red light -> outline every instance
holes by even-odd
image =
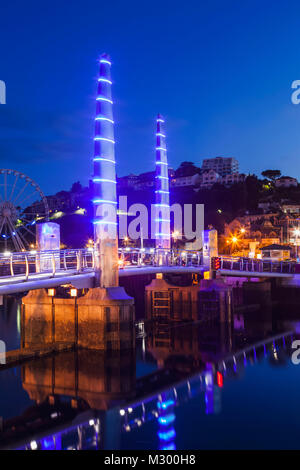
[[[219,270],[221,266],[220,262],[220,258],[219,257],[215,257],[213,258],[212,259],[212,269],[215,270]]]
[[[223,377],[221,373],[219,372],[217,372],[217,384],[221,389],[223,386]]]

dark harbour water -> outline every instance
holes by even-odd
[[[177,326],[164,325],[146,327],[146,335],[139,335],[135,352],[118,356],[84,351],[64,353],[56,356],[28,362],[21,366],[0,370],[0,448],[19,449],[25,448],[54,449],[264,449],[300,449],[300,367],[291,362],[291,342],[299,337],[300,316],[288,322],[286,314],[267,311],[243,316],[234,315],[230,324],[221,324],[217,321]],[[6,342],[8,350],[18,348],[20,335],[19,304],[11,299],[0,310],[0,339]]]

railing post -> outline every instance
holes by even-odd
[[[14,276],[13,263],[13,254],[11,254],[10,259],[10,268],[11,276]]]
[[[76,252],[77,262],[77,272],[80,272],[82,268],[82,251],[80,250]]]
[[[64,270],[67,270],[66,253],[66,250],[64,250],[64,255],[63,260],[64,266]]]
[[[80,251],[82,252],[82,267],[84,270],[87,266],[87,262],[86,251],[84,250]]]
[[[52,277],[55,277],[56,269],[55,255],[56,254],[52,253],[51,262],[52,260]]]
[[[25,279],[27,282],[29,275],[29,266],[27,254],[25,254],[25,267],[26,265]]]

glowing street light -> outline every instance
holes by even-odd
[[[236,235],[232,235],[229,239],[226,240],[226,243],[231,245],[230,250],[231,254],[232,253],[233,247],[237,244],[239,240],[237,236]]]

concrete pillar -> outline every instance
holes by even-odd
[[[218,234],[216,230],[204,230],[202,234],[203,256],[203,263],[206,268],[210,273],[210,278],[212,278],[211,261],[212,258],[218,256]]]
[[[37,247],[36,264],[36,268],[37,272],[47,271],[53,269],[53,262],[55,263],[56,269],[60,269],[60,258],[58,253],[53,255],[45,254],[39,252],[52,250],[60,250],[60,225],[56,223],[50,222],[46,222],[44,223],[36,225],[36,239]]]
[[[21,337],[21,348],[42,348],[48,345],[65,343],[89,349],[102,350],[129,350],[135,348],[134,300],[126,294],[122,287],[113,288],[98,288],[90,289],[86,295],[78,298],[61,298],[47,295],[47,291],[43,289],[32,291],[22,299]]]
[[[111,350],[130,349],[134,348],[135,342],[135,329],[134,322],[135,318],[134,309],[134,299],[128,296],[122,287],[112,287],[108,288],[96,288],[89,290],[88,294],[78,299],[78,346],[92,349]]]
[[[21,325],[21,348],[41,347],[49,344],[55,341],[55,337],[53,317],[53,298],[47,295],[46,290],[42,289],[38,289],[40,290],[30,291],[22,300]]]
[[[105,54],[100,57],[100,67],[98,81],[98,89],[96,101],[95,133],[94,142],[94,173],[93,180],[94,196],[93,200],[94,208],[94,234],[96,254],[96,286],[107,287],[118,286],[118,247],[117,224],[117,205],[116,186],[114,126],[112,105],[111,84],[111,62],[109,57]]]

